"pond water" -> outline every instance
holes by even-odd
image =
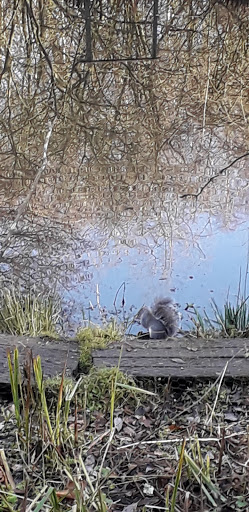
[[[107,245],[100,255],[97,251],[92,251],[82,254],[82,260],[89,263],[84,283],[80,283],[64,293],[64,300],[74,305],[74,313],[78,322],[80,316],[79,309],[89,307],[89,300],[95,307],[94,311],[89,312],[90,318],[98,323],[99,313],[96,307],[98,291],[100,304],[114,313],[118,310],[122,314],[123,308],[126,316],[133,316],[138,308],[145,304],[150,305],[157,296],[170,296],[178,303],[182,316],[182,327],[186,328],[190,325],[188,321],[189,315],[185,310],[187,304],[193,304],[197,307],[204,308],[211,314],[211,299],[215,299],[217,305],[223,305],[228,296],[232,303],[237,299],[240,276],[244,292],[245,275],[248,258],[248,231],[249,225],[247,219],[241,220],[235,229],[221,229],[215,218],[211,218],[206,215],[201,215],[199,220],[190,226],[193,239],[188,241],[177,238],[173,239],[169,269],[167,266],[164,242],[149,248],[146,240],[141,237],[137,246],[128,248],[121,243],[117,246],[113,239],[108,241]],[[122,309],[123,297],[126,302]],[[132,332],[136,332],[136,326],[134,326]]]
[[[22,221],[22,237],[13,236],[11,246],[6,249],[1,265],[2,275],[5,281],[13,280],[55,290],[61,295],[67,320],[66,331],[74,331],[82,319],[82,309],[86,318],[99,323],[103,315],[116,314],[120,320],[131,319],[139,308],[144,304],[150,305],[157,296],[170,296],[179,304],[183,329],[188,326],[189,313],[185,311],[187,304],[192,304],[211,313],[211,298],[222,307],[228,295],[232,302],[236,300],[240,278],[243,290],[247,272],[249,223],[247,214],[248,204],[248,186],[247,171],[242,166],[232,170],[228,176],[220,176],[203,190],[199,197],[181,197],[182,194],[196,193],[211,176],[204,170],[191,173],[174,169],[150,171],[143,169],[111,169],[107,172],[85,169],[78,175],[76,185],[72,179],[51,180],[52,172],[40,183],[29,212]],[[136,325],[131,330],[136,333]]]

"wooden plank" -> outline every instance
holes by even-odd
[[[147,349],[161,351],[161,353],[166,350],[176,351],[179,356],[179,351],[186,351],[186,354],[192,351],[195,352],[205,352],[203,351],[212,352],[218,350],[225,351],[226,349],[235,350],[239,350],[245,348],[249,349],[249,338],[227,338],[214,340],[210,340],[179,338],[164,340],[139,340],[135,338],[135,339],[128,342],[125,340],[123,344],[119,342],[108,346],[105,350],[118,351],[123,345],[123,350],[130,351],[146,351]]]
[[[213,364],[209,366],[205,364],[192,364],[187,366],[165,365],[156,366],[150,365],[146,366],[142,365],[141,366],[135,365],[126,365],[121,363],[120,369],[126,373],[137,376],[179,377],[179,378],[204,377],[215,377],[223,371],[226,361],[221,364]],[[244,360],[243,365],[240,359],[236,364],[229,363],[226,373],[227,376],[238,377],[249,377],[249,371],[248,364]],[[96,364],[97,367],[112,367],[116,366],[113,361],[101,359]]]
[[[123,344],[128,347],[133,348],[140,348],[143,346],[147,346],[156,348],[182,346],[188,346],[202,348],[208,345],[209,346],[240,346],[244,343],[248,344],[249,340],[248,338],[227,338],[207,339],[188,337],[180,337],[170,338],[158,340],[154,340],[134,337],[132,340],[131,337],[125,337],[123,342],[119,341],[108,346],[114,348]]]
[[[183,377],[215,377],[223,371],[227,361],[230,361],[225,375],[236,377],[249,377],[249,339],[239,338],[229,338],[210,340],[182,338],[177,339],[157,340],[141,340],[137,339],[125,341],[123,345],[120,369],[132,375],[140,376]],[[96,367],[113,367],[117,366],[122,345],[121,343],[114,343],[106,349],[92,351],[93,363]]]
[[[205,361],[201,358],[184,360],[180,357],[178,360],[165,358],[164,359],[155,357],[150,359],[149,361],[145,358],[139,360],[132,358],[122,358],[122,367],[126,367],[129,368],[129,366],[140,368],[146,365],[146,361],[148,361],[148,366],[153,367],[173,367],[177,368],[190,367],[198,367],[202,362],[205,366],[210,368],[213,367],[215,360],[215,366],[219,369],[225,366],[226,362],[230,358],[205,358]],[[116,358],[104,358],[106,357],[98,358],[93,357],[97,367],[103,361],[104,364],[110,366],[110,364],[115,367]],[[249,367],[249,363],[248,359],[236,358],[231,361],[230,365],[236,367],[244,364],[245,368]]]
[[[210,368],[202,367],[204,368],[197,367],[196,369],[192,368],[185,368],[180,371],[174,367],[166,369],[158,368],[144,367],[139,369],[139,371],[135,368],[120,368],[123,372],[135,377],[161,377],[170,378],[168,377],[177,378],[212,378],[216,379],[221,373],[220,371],[215,369],[214,367]],[[228,367],[226,373],[226,377],[239,378],[248,378],[248,367],[247,369],[239,367],[236,371]]]
[[[193,351],[186,348],[178,349],[156,349],[152,348],[142,349],[128,350],[128,351],[124,349],[122,353],[124,357],[133,357],[137,359],[142,359],[151,357],[164,358],[180,358],[189,359],[201,357],[202,359],[211,357],[212,359],[225,357],[227,358],[239,355],[243,357],[248,353],[249,356],[249,343],[247,347],[243,347],[214,348],[211,352],[209,348],[201,350],[198,349]],[[105,349],[105,357],[115,358],[119,357],[120,351],[120,347],[115,349]],[[94,357],[102,357],[103,350],[99,349],[93,351]]]
[[[7,352],[9,349],[12,354],[15,347],[18,347],[19,355],[20,369],[23,366],[29,352],[32,350],[32,356],[35,357],[40,354],[42,365],[44,377],[53,377],[58,374],[61,374],[63,370],[65,362],[66,362],[67,375],[71,375],[72,371],[76,368],[79,358],[79,346],[77,342],[72,340],[68,341],[53,340],[49,339],[34,338],[22,336],[15,336],[0,334],[0,384],[9,384],[9,375],[7,359]]]

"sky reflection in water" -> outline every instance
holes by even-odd
[[[92,273],[92,279],[88,282],[78,283],[77,288],[64,293],[64,299],[74,303],[73,314],[74,322],[78,323],[82,319],[81,309],[89,307],[89,300],[96,306],[96,286],[99,285],[101,305],[112,311],[115,297],[120,286],[125,282],[125,308],[131,318],[144,303],[150,305],[156,296],[170,295],[180,306],[180,310],[183,315],[182,327],[186,328],[188,315],[184,310],[187,303],[192,303],[211,312],[210,299],[214,298],[219,307],[223,305],[227,297],[228,291],[231,301],[235,300],[238,290],[240,269],[242,274],[242,288],[244,287],[246,267],[248,258],[248,245],[249,223],[246,219],[241,219],[235,230],[220,228],[215,217],[208,221],[207,216],[201,215],[198,222],[191,224],[191,240],[173,240],[170,268],[165,269],[165,244],[144,250],[145,245],[144,240],[140,239],[137,247],[131,248],[115,243],[111,238],[103,252],[100,260],[96,251],[81,256],[91,261],[87,272]],[[91,314],[92,321],[99,322],[99,314],[96,308]],[[116,308],[121,307],[122,293],[122,288],[116,299]],[[137,332],[135,327],[132,332]]]

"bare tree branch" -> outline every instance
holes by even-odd
[[[92,43],[91,24],[90,5],[90,0],[84,0],[85,10],[86,30],[86,61],[91,62],[92,60]]]
[[[31,198],[34,193],[42,175],[46,168],[48,159],[47,156],[49,142],[51,137],[56,118],[48,123],[48,128],[44,143],[43,150],[43,157],[42,164],[36,175],[28,193],[26,197],[19,207],[13,222],[9,229],[9,230],[6,236],[1,250],[0,257],[2,257],[8,243],[16,229],[17,224],[21,217],[23,215],[27,208]]]
[[[190,193],[181,195],[180,198],[182,199],[188,197],[194,197],[198,198],[202,193],[205,188],[212,182],[217,178],[220,176],[227,170],[231,167],[237,162],[246,157],[249,156],[249,152],[247,152],[239,157],[238,157],[225,167],[221,169],[218,173],[210,178],[200,189],[196,194],[192,194]]]
[[[152,57],[154,60],[157,56],[157,36],[158,18],[158,0],[154,0],[153,13],[153,32],[152,51]]]

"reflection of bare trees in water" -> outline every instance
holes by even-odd
[[[76,273],[79,281],[89,280],[89,262],[82,260],[82,256],[86,251],[94,248],[90,243],[75,232],[71,232],[58,222],[47,221],[42,219],[36,219],[26,216],[23,221],[23,224],[20,230],[17,229],[2,256],[0,263],[0,272],[5,281],[12,281],[20,283],[29,287],[35,285],[39,287],[42,286],[55,289],[60,286],[67,287],[67,283],[72,282]],[[0,238],[1,243],[5,238],[5,228],[2,224]]]
[[[118,244],[132,246],[139,243],[142,251],[167,242],[169,253],[174,237],[183,238],[197,212],[223,214],[223,222],[230,222],[233,214],[246,204],[246,175],[247,161],[243,160],[212,183],[213,176],[247,151],[248,129],[248,10],[224,3],[177,0],[158,2],[157,59],[150,59],[156,53],[153,44],[154,15],[151,2],[91,2],[89,14],[76,2],[37,2],[17,4],[1,0],[0,44],[2,53],[0,104],[1,142],[0,178],[2,185],[0,195],[0,213],[2,220],[1,243],[6,245],[6,237],[22,202],[28,197],[27,210],[20,218],[2,255],[2,272],[6,273],[9,265],[17,276],[41,280],[48,277],[53,264],[66,281],[64,265],[75,264],[78,248],[85,252],[92,239],[100,252],[104,250],[110,237]],[[52,119],[54,123],[49,143],[46,166],[40,174],[47,128]],[[203,190],[198,198],[179,199],[179,195],[195,194]],[[39,179],[31,198],[29,193],[38,175]]]
[[[171,265],[172,251],[176,240],[183,241],[187,247],[198,247],[199,242],[196,233],[192,231],[193,222],[197,221],[200,215],[214,215],[220,228],[236,226],[240,217],[246,216],[247,206],[246,200],[247,182],[246,175],[238,171],[231,172],[231,178],[221,177],[215,187],[207,188],[197,203],[195,198],[179,199],[178,189],[182,190],[182,185],[197,187],[207,179],[207,174],[191,175],[186,172],[179,173],[177,180],[159,170],[155,172],[142,168],[125,171],[118,168],[112,168],[112,180],[102,188],[98,169],[88,169],[89,174],[95,176],[95,180],[87,180],[88,185],[76,188],[74,193],[66,181],[66,172],[62,196],[60,188],[44,183],[39,185],[36,196],[31,203],[32,215],[26,214],[13,234],[11,241],[3,255],[1,268],[7,276],[12,275],[26,282],[64,285],[91,280],[93,262],[97,265],[111,257],[109,243],[111,239],[114,259],[125,250],[136,248],[141,254],[141,259],[146,255],[156,257],[157,249],[162,247],[166,259],[164,265],[166,274]],[[5,218],[2,228],[2,242],[8,230],[9,221]],[[46,196],[54,197],[50,204],[43,204]],[[66,203],[68,211],[63,211]]]

